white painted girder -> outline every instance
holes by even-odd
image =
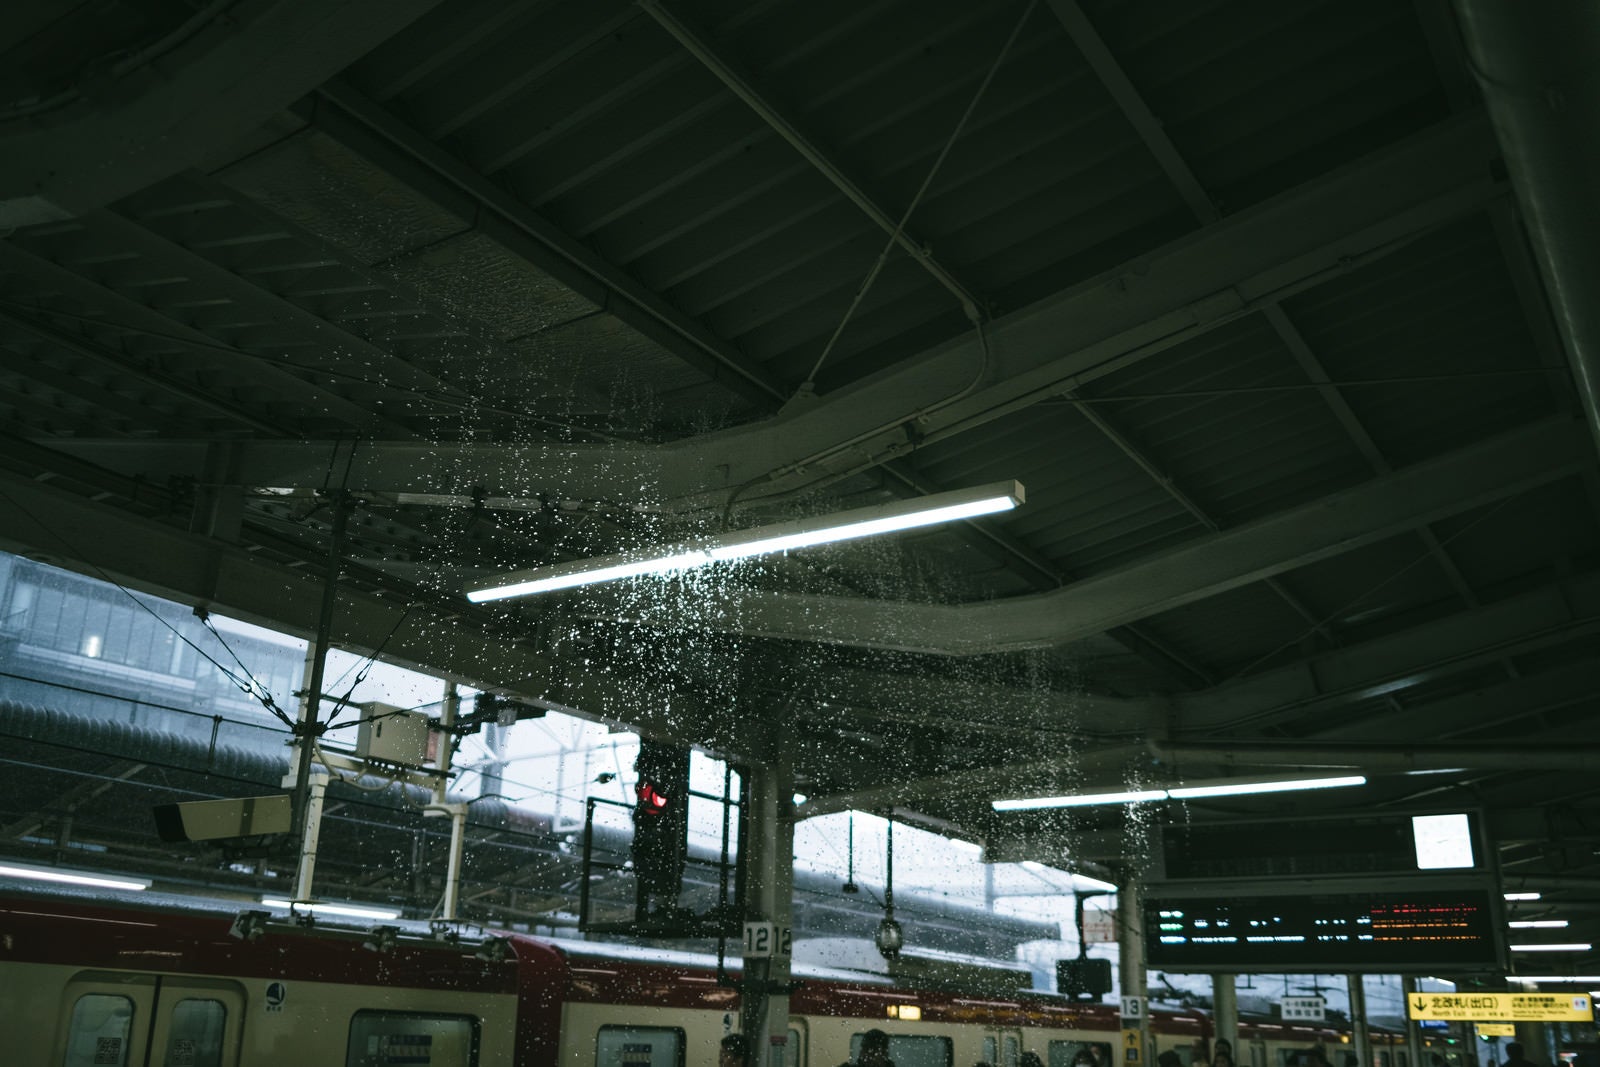
[[[631,620],[746,634],[919,652],[967,655],[1054,645],[1084,638],[1392,537],[1400,533],[1560,478],[1594,461],[1582,425],[1570,417],[1555,417],[1383,476],[1301,506],[1193,540],[1149,558],[1041,594],[953,605],[736,590],[700,584],[682,593],[630,596],[599,586],[576,597],[588,613],[604,618],[624,611]]]

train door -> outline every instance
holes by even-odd
[[[237,1067],[243,1012],[243,993],[235,983],[197,979],[167,979],[159,985],[146,1067]]]
[[[141,1067],[145,1064],[151,1011],[155,1001],[156,979],[149,976],[109,974],[84,974],[67,983],[59,1010],[53,1067]]]
[[[982,1042],[983,1046],[984,1062],[993,1064],[997,1067],[1018,1067],[1021,1053],[1021,1031],[1017,1029],[993,1028],[986,1031]]]
[[[798,1017],[791,1017],[785,1045],[778,1049],[774,1049],[773,1064],[777,1067],[806,1067],[808,1033],[806,1019]]]
[[[68,983],[61,1009],[61,1025],[56,1044],[56,1063],[62,1067],[237,1067],[243,1004],[242,992],[235,983],[145,975],[85,974]]]

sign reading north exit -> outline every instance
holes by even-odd
[[[1586,1022],[1593,1020],[1593,1004],[1590,996],[1581,994],[1534,993],[1414,993],[1407,996],[1408,1018],[1415,1020],[1538,1022]]]

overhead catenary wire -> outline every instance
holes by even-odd
[[[295,723],[276,703],[267,691],[252,679],[246,682],[180,631],[94,562],[65,537],[4,490],[0,488],[0,498],[19,513],[27,517],[49,537],[58,542],[102,580],[116,589],[214,667],[230,682],[246,695],[262,703],[265,708],[292,729]]]

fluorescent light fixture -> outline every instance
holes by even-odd
[[[1119,888],[1117,885],[1087,876],[1079,874],[1073,874],[1074,882],[1084,888],[1099,890],[1106,892],[1118,892]]]
[[[1591,943],[1542,943],[1536,944],[1509,945],[1510,951],[1529,952],[1589,952],[1593,947]]]
[[[1366,777],[1358,775],[1326,778],[1278,781],[1227,783],[1168,789],[1169,796],[1174,799],[1195,799],[1199,798],[1256,794],[1357,786],[1366,784]]]
[[[972,488],[932,494],[919,498],[745,530],[686,545],[664,546],[652,551],[620,554],[519,571],[467,584],[466,598],[477,603],[531,595],[628,578],[677,572],[723,562],[973,518],[1009,510],[1025,502],[1023,485],[1010,480]]]
[[[994,811],[1034,810],[1084,806],[1154,802],[1167,799],[1167,790],[1158,789],[1058,796],[1052,797],[997,800],[990,802]]]
[[[1573,975],[1537,976],[1511,975],[1508,980],[1533,983],[1538,982],[1563,983],[1587,983],[1600,982],[1600,975]]]
[[[353,905],[341,905],[271,898],[262,898],[261,903],[266,906],[284,908],[321,914],[358,918],[381,920],[398,918],[401,914],[399,910]]]
[[[115,877],[61,869],[8,863],[0,865],[0,876],[72,885],[133,891],[144,891],[152,885],[150,880],[141,878]]]
[[[1503,899],[1508,902],[1525,901],[1537,901],[1541,899],[1542,895],[1539,891],[1530,891],[1526,892],[1508,892],[1503,894]]]
[[[999,811],[1040,810],[1082,806],[1157,802],[1162,800],[1258,794],[1364,785],[1367,779],[1362,776],[1344,776],[1327,778],[1244,782],[1232,781],[1186,787],[1000,800],[991,801],[992,810]]]
[[[1508,923],[1509,928],[1516,929],[1557,929],[1569,927],[1569,920],[1550,919],[1548,920],[1534,920],[1512,921]]]

